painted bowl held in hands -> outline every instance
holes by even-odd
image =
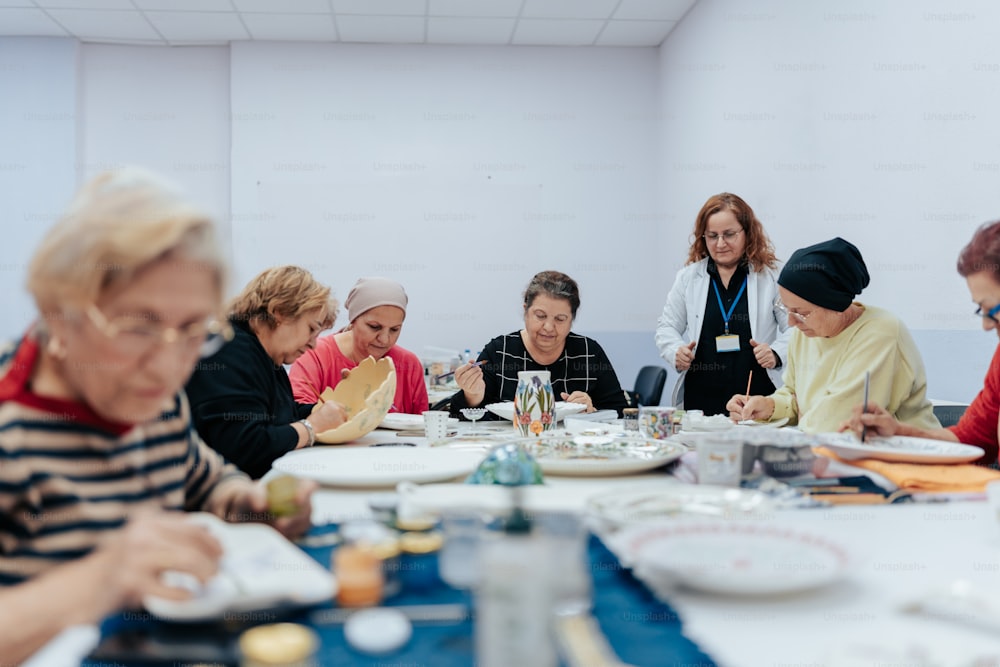
[[[358,439],[375,429],[385,417],[392,405],[396,388],[396,374],[392,358],[384,357],[376,362],[372,356],[365,359],[332,389],[328,387],[322,392],[321,397],[324,401],[334,401],[342,405],[348,417],[348,421],[335,428],[317,434],[316,442],[328,444],[339,444]]]

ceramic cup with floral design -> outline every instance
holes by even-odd
[[[665,439],[673,435],[673,420],[676,408],[668,406],[644,406],[639,409],[639,431],[645,437],[655,439]]]
[[[522,436],[538,435],[555,427],[555,407],[554,394],[549,371],[519,371],[518,376],[518,383],[514,399],[514,425]]]

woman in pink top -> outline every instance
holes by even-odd
[[[396,344],[406,313],[408,298],[401,284],[386,278],[373,277],[359,279],[350,292],[345,303],[351,323],[337,334],[318,339],[314,349],[308,351],[295,361],[289,374],[294,395],[298,402],[317,402],[316,390],[323,391],[327,387],[335,387],[345,374],[369,356],[377,360],[387,356],[394,361],[397,383],[392,412],[419,414],[428,409],[428,396],[424,380],[423,365],[416,355]]]

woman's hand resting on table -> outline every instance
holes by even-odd
[[[735,422],[746,420],[762,421],[770,419],[774,412],[775,408],[774,400],[768,397],[757,395],[748,398],[743,394],[737,394],[732,397],[725,407],[730,413],[730,418]]]
[[[455,381],[462,390],[465,396],[466,404],[470,407],[477,407],[483,402],[485,395],[486,388],[482,368],[478,365],[471,363],[467,363],[456,369],[454,377]]]
[[[587,393],[580,391],[575,391],[571,394],[563,392],[559,395],[563,401],[574,403],[580,403],[586,406],[586,412],[589,413],[595,411],[591,397]]]

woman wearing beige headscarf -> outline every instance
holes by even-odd
[[[292,367],[289,375],[296,400],[302,403],[313,403],[317,401],[316,393],[326,387],[335,387],[344,375],[369,356],[377,360],[387,356],[394,362],[396,374],[396,390],[391,412],[419,414],[428,409],[428,395],[424,380],[423,365],[416,355],[396,344],[406,315],[408,298],[401,284],[387,278],[371,277],[359,279],[350,292],[345,303],[350,321],[349,325],[337,334],[319,339],[314,348],[299,357]]]

